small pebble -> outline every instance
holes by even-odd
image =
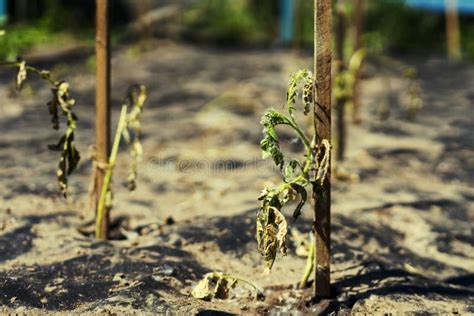
[[[166,225],[171,225],[175,224],[175,221],[173,217],[169,216],[170,217],[167,217],[165,221]]]
[[[183,241],[180,235],[173,233],[169,235],[168,239],[168,243],[178,248],[182,246],[183,242]]]

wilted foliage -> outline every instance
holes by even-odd
[[[126,129],[125,127],[122,134],[125,141],[130,147],[130,153],[132,160],[128,178],[128,186],[130,191],[136,190],[137,164],[141,159],[143,150],[140,141],[140,118],[144,103],[146,99],[146,87],[142,85],[134,85],[129,88],[125,102],[131,108],[126,121]]]
[[[68,181],[67,176],[71,174],[77,166],[80,160],[80,155],[74,143],[77,117],[72,110],[72,106],[76,103],[70,96],[69,84],[64,81],[57,81],[52,79],[49,71],[44,70],[40,70],[27,64],[24,60],[19,59],[18,61],[1,63],[0,65],[15,67],[17,68],[16,83],[16,88],[19,93],[22,90],[24,82],[28,79],[28,71],[36,74],[53,86],[51,90],[53,95],[53,99],[47,103],[48,109],[51,116],[52,127],[57,131],[60,126],[60,116],[66,116],[67,126],[64,134],[56,144],[47,146],[52,150],[61,152],[60,158],[57,171],[57,176],[59,188],[64,197],[67,197]]]
[[[256,237],[259,251],[264,258],[267,269],[271,269],[275,260],[278,250],[286,256],[286,248],[287,222],[281,210],[289,201],[299,198],[299,202],[293,212],[293,218],[296,219],[301,215],[301,211],[308,198],[306,187],[311,184],[315,193],[324,194],[322,185],[327,175],[330,157],[330,145],[328,140],[323,140],[320,145],[316,145],[314,141],[310,142],[308,137],[299,125],[294,115],[296,100],[299,90],[303,90],[302,95],[303,114],[307,115],[313,102],[314,88],[314,81],[312,73],[307,70],[300,70],[291,76],[287,92],[287,101],[286,108],[288,115],[283,114],[273,109],[267,110],[262,118],[261,123],[264,127],[261,145],[263,159],[271,157],[282,172],[283,183],[277,188],[264,188],[260,197],[261,205],[256,217]],[[304,163],[297,160],[286,161],[280,147],[278,136],[275,129],[276,125],[286,125],[292,128],[305,146],[306,152]],[[312,139],[316,139],[315,134]]]
[[[75,101],[69,97],[69,84],[66,82],[57,82],[55,88],[52,88],[53,98],[48,104],[49,110],[52,117],[53,128],[58,129],[59,125],[58,112],[61,111],[61,114],[67,116],[67,126],[66,133],[61,138],[58,144],[48,147],[53,150],[61,151],[61,155],[57,175],[60,189],[66,197],[67,187],[67,177],[76,167],[80,159],[80,155],[75,146],[74,139],[74,133],[76,126],[76,116],[70,109],[72,105],[74,105]]]

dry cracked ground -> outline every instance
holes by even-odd
[[[311,56],[306,53],[282,50],[225,50],[161,41],[146,49],[121,47],[114,51],[112,76],[113,122],[116,122],[121,101],[129,84],[144,83],[150,93],[143,117],[144,156],[139,168],[138,189],[130,194],[125,185],[129,161],[126,147],[121,148],[115,174],[113,219],[116,240],[106,242],[81,234],[77,229],[91,215],[87,208],[91,163],[87,158],[88,147],[94,142],[94,75],[88,66],[88,52],[76,54],[69,52],[52,55],[58,48],[50,47],[32,54],[32,62],[41,67],[52,68],[54,76],[70,81],[79,119],[77,143],[83,157],[77,172],[70,177],[70,195],[66,201],[58,196],[55,179],[58,154],[47,150],[47,145],[57,141],[59,133],[51,129],[46,104],[50,97],[50,90],[37,79],[32,79],[19,97],[12,93],[14,70],[1,70],[0,145],[0,313],[41,312],[55,314],[70,312],[119,312],[205,314],[219,313],[242,314],[289,312],[296,314],[361,312],[474,313],[474,144],[473,135],[474,65],[466,63],[450,64],[436,56],[400,58],[402,62],[418,69],[424,105],[413,122],[406,118],[406,81],[397,67],[369,62],[364,71],[362,124],[349,126],[347,160],[341,164],[334,163],[333,199],[332,238],[333,299],[316,302],[309,301],[311,289],[297,290],[296,286],[305,265],[305,258],[296,256],[294,245],[286,257],[278,257],[271,274],[263,275],[263,264],[254,239],[254,219],[259,193],[263,187],[278,183],[278,171],[270,163],[260,159],[259,142],[261,135],[259,119],[265,108],[283,105],[288,75],[300,68],[311,67]],[[219,271],[249,279],[263,290],[264,298],[255,300],[246,285],[238,285],[226,300],[200,301],[190,295],[192,288],[203,275],[212,271]],[[312,205],[306,205],[302,218],[289,226],[305,233],[311,229]],[[280,131],[288,155],[298,156],[301,148],[289,130]],[[290,218],[291,206],[285,212]]]

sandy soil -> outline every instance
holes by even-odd
[[[113,60],[113,101],[114,123],[126,87],[132,83],[144,83],[149,89],[149,98],[143,119],[144,158],[140,166],[138,189],[130,194],[125,188],[128,161],[125,147],[120,154],[115,176],[115,206],[112,216],[122,228],[121,240],[97,241],[76,231],[87,216],[87,195],[91,166],[86,150],[93,141],[94,74],[86,68],[86,56],[60,63],[62,59],[55,61],[54,74],[71,82],[79,122],[77,143],[83,155],[79,169],[70,179],[71,195],[66,201],[58,196],[55,182],[56,154],[47,150],[47,144],[54,143],[58,136],[50,127],[45,105],[50,93],[39,80],[33,80],[20,97],[11,94],[13,72],[1,71],[0,146],[0,312],[119,312],[203,314],[222,313],[246,314],[288,312],[299,314],[356,312],[474,313],[474,151],[473,98],[474,65],[468,64],[451,64],[434,57],[402,59],[419,70],[425,105],[413,122],[406,119],[403,103],[406,84],[399,72],[386,68],[383,77],[380,70],[369,66],[364,81],[362,125],[349,125],[347,161],[339,165],[360,178],[355,183],[334,179],[332,235],[334,299],[310,303],[311,289],[295,289],[306,262],[290,248],[288,257],[278,257],[271,274],[263,275],[263,264],[254,241],[254,217],[259,193],[263,186],[278,182],[278,173],[271,163],[260,160],[259,143],[261,135],[259,117],[268,106],[277,107],[284,102],[288,73],[313,64],[309,55],[288,51],[237,51],[202,48],[162,41],[146,51],[137,47],[116,49]],[[193,286],[206,272],[220,271],[250,280],[264,290],[265,299],[253,300],[248,289],[238,286],[227,300],[200,301],[189,295]],[[302,219],[290,225],[306,232],[311,228],[311,207],[307,205]],[[282,130],[289,151],[298,156],[301,147],[290,143],[293,135]],[[388,120],[379,120],[381,111],[385,112],[391,110]],[[40,66],[51,67],[50,61],[38,62]],[[390,80],[391,93],[387,92],[386,77]]]

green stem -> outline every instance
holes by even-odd
[[[310,246],[305,269],[304,273],[301,280],[299,284],[299,288],[301,289],[305,288],[309,279],[310,275],[311,275],[314,268],[314,264],[315,260],[314,261],[315,253],[315,244],[310,235]]]
[[[50,77],[50,75],[49,71],[44,70],[40,70],[34,67],[28,65],[27,64],[26,69],[31,71],[42,77],[43,79],[47,81],[54,86],[58,85],[58,82],[54,80]]]
[[[54,86],[56,86],[58,83],[50,77],[50,75],[49,71],[43,70],[41,70],[32,66],[26,65],[26,69],[35,73]],[[19,62],[2,62],[1,61],[0,66],[4,66],[19,67],[21,63]]]
[[[121,112],[118,125],[113,144],[111,153],[109,159],[107,169],[105,175],[97,210],[96,223],[96,238],[99,239],[102,234],[101,227],[102,229],[102,223],[104,219],[104,210],[107,192],[108,192],[113,170],[116,160],[118,152],[122,132],[126,125],[127,105],[122,105]]]

